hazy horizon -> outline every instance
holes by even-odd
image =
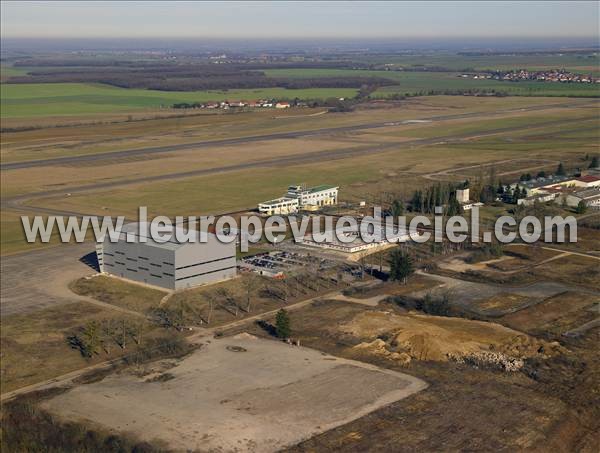
[[[381,2],[284,2],[276,3],[258,2],[228,3],[208,2],[78,2],[26,2],[2,1],[2,40],[21,39],[104,39],[108,37],[119,39],[202,39],[206,40],[265,39],[279,39],[290,40],[308,38],[319,40],[335,39],[340,40],[356,39],[391,40],[395,39],[418,40],[472,40],[476,39],[499,40],[510,38],[532,39],[575,40],[580,39],[598,42],[600,7],[597,2],[580,1],[570,2]]]
[[[260,38],[239,38],[235,39],[167,37],[163,38],[145,37],[129,38],[17,38],[2,37],[2,54],[17,52],[92,51],[127,51],[202,52],[230,52],[234,51],[253,52],[272,52],[315,53],[331,51],[354,52],[360,51],[383,52],[474,51],[506,52],[517,51],[542,51],[580,49],[600,49],[595,38],[516,37],[510,38],[481,38],[477,37],[457,38],[407,38],[385,39],[367,38],[363,39],[351,38],[283,38],[276,41]]]

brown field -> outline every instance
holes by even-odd
[[[388,355],[374,353],[368,349],[355,347],[362,339],[341,332],[336,326],[351,322],[358,316],[364,316],[366,306],[330,301],[292,312],[292,323],[294,334],[303,344],[337,356],[351,358],[405,372],[425,380],[431,385],[427,390],[374,412],[362,418],[314,437],[286,451],[305,452],[332,450],[354,451],[393,451],[398,448],[398,439],[402,439],[402,449],[419,451],[460,450],[483,450],[499,448],[532,449],[542,444],[556,448],[573,448],[578,445],[586,451],[593,451],[593,428],[584,426],[583,419],[592,420],[597,410],[588,402],[595,366],[579,375],[561,367],[561,356],[553,357],[544,369],[543,380],[549,391],[522,373],[508,374],[461,366],[450,362],[437,362],[413,360],[408,364],[399,360],[390,360]],[[581,356],[588,360],[593,342],[591,338],[583,343],[574,343],[569,346],[578,352],[569,352],[570,360]],[[577,387],[565,386],[566,382],[576,382]],[[261,329],[253,329],[252,333],[264,335]],[[391,307],[398,317],[402,314]],[[584,412],[574,411],[579,406]]]
[[[135,352],[137,348],[135,342],[128,337],[125,350],[115,345],[108,350],[102,349],[91,358],[85,358],[75,349],[71,349],[66,338],[90,322],[102,323],[111,320],[119,323],[124,321],[131,326],[141,322],[136,318],[121,313],[117,316],[112,310],[82,302],[39,310],[29,314],[6,316],[2,317],[1,347],[2,351],[1,376],[2,393],[55,377],[88,366]],[[167,338],[173,334],[148,324],[145,328],[145,340]]]
[[[533,268],[533,275],[538,279],[557,280],[562,282],[584,286],[596,290],[600,292],[600,259],[574,255],[569,255]]]
[[[483,301],[478,303],[478,307],[481,311],[485,312],[489,310],[493,312],[498,311],[514,310],[527,305],[535,300],[535,299],[522,295],[509,293],[500,293],[502,294],[495,295]]]
[[[558,336],[591,320],[598,317],[598,305],[600,301],[600,295],[595,297],[585,294],[574,292],[565,292],[544,300],[539,303],[501,318],[499,322],[522,331],[537,335],[543,335]]]

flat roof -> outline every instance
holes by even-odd
[[[307,189],[312,193],[317,192],[334,189],[338,189],[339,187],[340,186],[326,185],[320,185]]]
[[[212,233],[196,231],[193,230],[189,231],[179,226],[172,226],[169,232],[165,226],[159,235],[165,235],[172,234],[167,242],[158,242],[153,239],[150,234],[150,223],[144,222],[141,223],[133,222],[123,226],[119,237],[119,241],[124,241],[130,243],[140,243],[148,246],[170,250],[176,250],[188,244],[208,241],[209,237],[216,236]],[[187,235],[191,235],[190,241],[180,243],[177,239],[178,234],[181,238]],[[145,242],[140,239],[145,237]]]
[[[583,176],[576,178],[576,179],[582,182],[588,183],[593,182],[600,181],[600,177],[599,177],[592,175],[585,175],[587,176]]]
[[[259,205],[273,205],[285,202],[296,201],[297,201],[297,198],[287,197],[281,197],[279,198],[259,203]]]
[[[580,198],[585,199],[595,198],[600,197],[600,189],[598,188],[590,188],[586,189],[574,192],[573,195]]]
[[[525,186],[529,188],[538,188],[546,186],[555,185],[553,184],[563,183],[570,180],[575,181],[575,179],[571,177],[561,176],[550,176],[546,177],[542,177],[530,180],[531,181],[520,181],[518,184]]]

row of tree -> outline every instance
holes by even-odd
[[[147,321],[143,319],[136,322],[124,319],[119,320],[113,319],[107,319],[100,321],[91,321],[67,338],[69,345],[80,352],[82,356],[89,358],[100,353],[103,350],[108,356],[111,352],[115,345],[124,351],[128,344],[131,340],[136,346],[141,346],[144,338],[144,333],[147,328]]]
[[[451,183],[447,184],[438,183],[423,190],[416,190],[410,202],[411,212],[434,213],[435,207],[441,206],[445,206],[445,214],[450,216],[457,215],[461,212],[461,208],[456,196],[457,185]]]

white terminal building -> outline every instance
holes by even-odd
[[[323,206],[333,205],[337,204],[339,187],[330,185],[322,185],[308,188],[303,184],[289,186],[286,194],[282,197],[258,204],[258,209],[261,214],[266,215],[283,215],[295,213],[300,209],[309,210],[315,210]]]
[[[373,242],[366,242],[358,231],[351,231],[335,230],[331,232],[331,240],[321,242],[317,242],[312,236],[306,235],[302,240],[303,245],[338,251],[351,254],[352,253],[378,248],[389,244],[407,242],[413,238],[405,228],[394,226],[388,226],[379,224],[374,226],[372,233]]]

